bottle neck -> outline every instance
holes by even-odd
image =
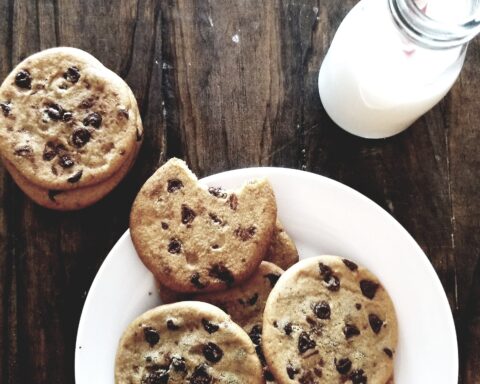
[[[397,26],[404,35],[417,44],[430,49],[447,49],[459,46],[467,43],[477,35],[480,31],[480,7],[477,0],[471,0],[471,13],[460,23],[434,19],[425,12],[425,8],[421,9],[418,4],[420,0],[388,0],[391,13]]]

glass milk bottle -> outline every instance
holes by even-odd
[[[321,100],[328,114],[340,127],[353,134],[367,138],[385,138],[403,131],[444,97],[456,80],[462,68],[468,43],[480,30],[480,0],[361,0],[344,19],[337,31],[320,70],[318,83]]]

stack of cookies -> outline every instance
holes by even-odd
[[[255,180],[234,191],[202,186],[183,161],[173,158],[157,171],[145,184],[135,200],[131,213],[131,236],[139,257],[156,277],[162,301],[166,304],[143,314],[129,326],[119,343],[115,371],[116,384],[204,383],[291,383],[310,384],[319,383],[385,384],[393,381],[393,361],[397,340],[397,325],[393,305],[387,293],[375,276],[351,261],[334,256],[320,256],[299,261],[296,247],[277,219],[274,192],[266,179]]]
[[[6,168],[20,188],[37,203],[49,208],[61,210],[79,209],[92,204],[106,195],[121,181],[133,164],[142,141],[143,131],[139,112],[134,95],[125,82],[88,53],[74,48],[61,47],[46,50],[28,57],[11,72],[0,87],[0,155]]]

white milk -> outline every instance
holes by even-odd
[[[336,124],[353,134],[367,138],[385,138],[401,132],[442,99],[449,90],[460,73],[465,55],[466,46],[440,50],[422,48],[403,37],[394,23],[386,0],[362,0],[346,17],[337,31],[320,71],[318,83],[321,100],[327,112]],[[432,5],[435,1],[430,0],[426,10],[428,15],[438,18],[446,16],[441,5],[451,0],[437,0],[436,7]],[[462,0],[457,0],[459,6]]]

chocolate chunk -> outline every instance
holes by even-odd
[[[269,273],[269,274],[263,276],[269,279],[271,287],[273,288],[277,282],[280,277],[280,274]]]
[[[346,339],[350,339],[351,337],[360,335],[360,332],[357,326],[350,324],[347,323],[344,327],[343,330],[344,336],[345,334]]]
[[[234,278],[230,270],[222,264],[218,263],[215,263],[211,268],[209,272],[209,276],[216,278],[226,283],[227,286],[232,286],[234,282]]]
[[[213,213],[209,213],[209,217],[211,218],[214,223],[222,225],[223,223],[223,222],[217,215]]]
[[[227,197],[227,193],[220,187],[209,187],[208,190],[209,193],[214,196],[218,198],[225,198]]]
[[[212,384],[213,380],[212,376],[208,374],[208,370],[207,372],[208,367],[207,365],[202,363],[196,367],[195,368],[193,373],[189,380],[189,384]]]
[[[293,328],[291,323],[289,322],[284,326],[284,330],[286,335],[290,335],[293,331]]]
[[[192,223],[196,216],[196,213],[190,208],[187,205],[183,204],[182,203],[181,210],[181,220],[183,224],[188,224]]]
[[[391,349],[388,348],[384,348],[383,350],[386,355],[390,358],[394,357],[393,356],[393,353]]]
[[[19,87],[25,89],[31,89],[31,85],[32,79],[30,74],[29,71],[25,70],[21,70],[16,74],[15,79],[15,84]]]
[[[169,380],[169,375],[168,370],[164,369],[160,369],[155,371],[147,373],[141,380],[141,384],[167,384]]]
[[[181,242],[178,239],[172,238],[168,246],[168,252],[172,254],[177,254],[181,252],[182,246]]]
[[[382,327],[383,323],[383,322],[377,315],[373,314],[369,314],[368,319],[369,319],[369,323],[374,333],[377,334],[379,333]]]
[[[84,126],[92,126],[97,129],[100,128],[102,121],[102,117],[99,113],[95,112],[93,112],[89,114],[84,118],[83,123]]]
[[[88,129],[82,128],[75,128],[72,134],[72,143],[76,146],[74,147],[80,148],[82,147],[90,141],[91,135]]]
[[[78,182],[81,178],[83,173],[83,170],[80,170],[66,180],[70,183],[74,183]]]
[[[77,83],[80,78],[80,73],[79,69],[75,66],[72,66],[67,69],[67,70],[63,75],[64,78],[68,81],[72,83]]]
[[[358,269],[358,265],[351,261],[347,259],[342,259],[343,263],[352,271],[356,271]]]
[[[64,122],[66,122],[71,121],[73,117],[73,113],[69,111],[64,111],[63,115],[62,117]]]
[[[355,306],[356,309],[359,310],[363,307],[362,306],[360,303],[356,303]]]
[[[367,378],[364,374],[364,372],[362,369],[359,369],[352,371],[348,378],[352,381],[352,384],[367,384]]]
[[[55,197],[59,194],[63,192],[59,190],[50,190],[48,191],[48,195],[49,199],[53,202],[57,202],[56,201]]]
[[[259,325],[254,325],[249,333],[249,336],[252,341],[255,345],[261,345],[262,327]]]
[[[295,375],[299,373],[299,369],[295,368],[290,364],[288,364],[286,368],[287,374],[290,379],[293,380]]]
[[[220,361],[223,356],[223,352],[221,348],[217,345],[215,343],[209,342],[203,346],[203,354],[207,360],[213,363],[216,363]]]
[[[170,366],[173,367],[174,371],[179,372],[186,372],[186,366],[185,359],[179,356],[172,356]]]
[[[184,186],[181,180],[177,179],[170,179],[169,181],[168,179],[167,191],[170,193],[172,193],[184,187]]]
[[[167,223],[163,222],[161,223],[162,229],[166,230],[170,227],[169,226]]]
[[[74,167],[74,162],[69,154],[62,154],[64,155],[60,156],[59,163],[62,168],[71,168],[73,165]]]
[[[143,329],[145,341],[152,347],[158,343],[160,339],[160,337],[158,331],[151,327],[144,327]]]
[[[53,103],[50,103],[45,111],[51,120],[58,121],[63,119],[64,109],[63,111],[62,107],[57,104]]]
[[[200,282],[200,274],[197,272],[196,272],[192,274],[190,278],[190,281],[194,287],[195,286],[197,289],[201,289],[205,288],[206,285],[204,283]]]
[[[213,323],[206,319],[201,319],[202,323],[205,330],[210,334],[217,332],[219,329],[219,325]]]
[[[33,155],[33,148],[29,145],[25,145],[15,148],[14,153],[16,156],[25,157],[29,157]]]
[[[330,306],[326,301],[322,301],[317,303],[313,306],[313,311],[318,318],[321,319],[325,320],[330,319],[331,311]]]
[[[8,117],[11,111],[11,108],[9,104],[5,103],[0,103],[0,107],[2,110],[4,116],[7,117]]]
[[[251,239],[255,234],[256,232],[256,228],[255,226],[251,226],[247,228],[244,228],[240,226],[234,230],[234,235],[239,238],[243,241],[247,241]]]
[[[232,210],[237,210],[238,204],[238,200],[237,196],[233,193],[229,196],[229,205]]]
[[[167,320],[166,325],[167,323],[167,328],[172,331],[178,330],[181,327],[177,325],[176,325],[172,319],[168,319],[170,320]]]
[[[314,340],[312,340],[307,332],[303,331],[299,336],[298,343],[298,349],[301,354],[305,353],[307,350],[315,348],[316,344]]]
[[[334,360],[335,366],[337,370],[340,374],[346,374],[350,371],[352,367],[352,363],[350,359],[348,358],[343,358],[338,360],[336,359]]]
[[[379,286],[380,285],[370,280],[361,280],[360,283],[360,287],[363,295],[369,299],[373,299]]]

